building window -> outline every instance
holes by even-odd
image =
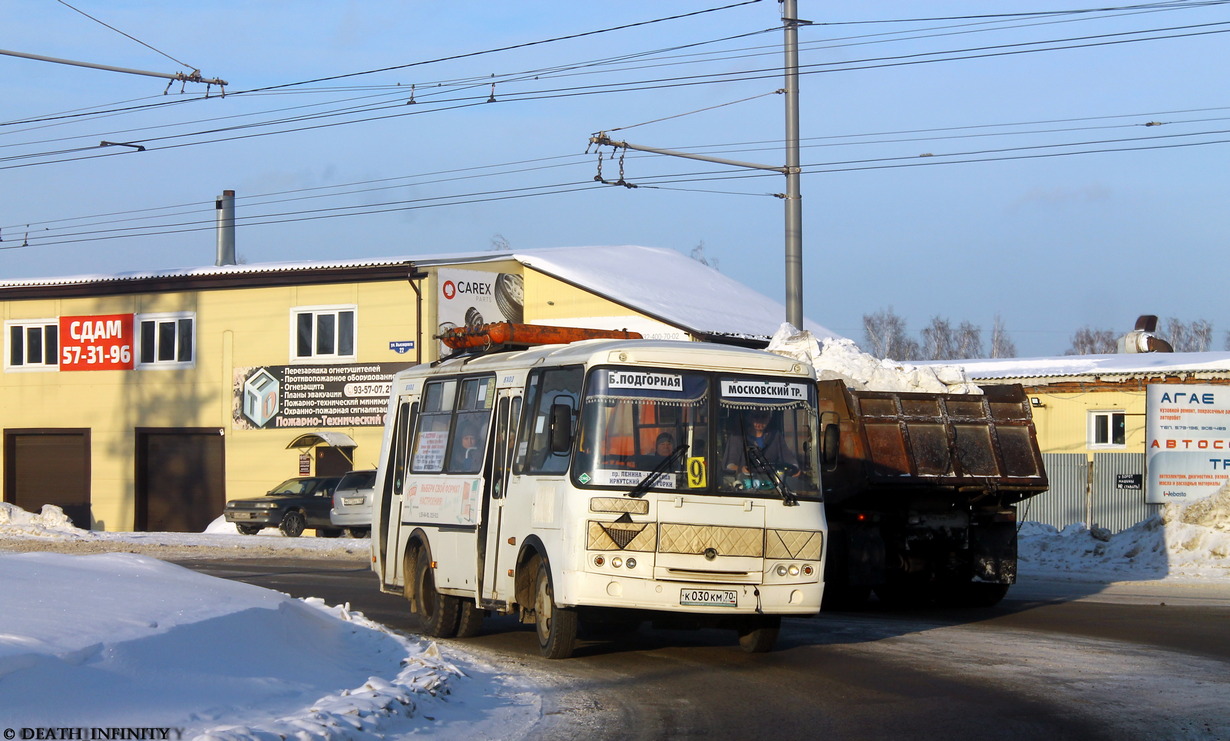
[[[58,370],[59,345],[58,340],[58,320],[39,320],[6,323],[8,346],[6,356],[6,368],[10,370]]]
[[[292,309],[292,359],[299,361],[314,361],[353,360],[355,356],[355,307],[323,307]]]
[[[1121,448],[1126,447],[1126,415],[1124,411],[1118,410],[1111,411],[1092,411],[1089,415],[1089,448]]]
[[[195,318],[193,314],[178,313],[174,314],[153,314],[137,315],[135,319],[137,330],[137,368],[163,368],[192,367],[195,359]]]

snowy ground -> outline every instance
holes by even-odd
[[[0,503],[0,719],[21,738],[21,729],[134,727],[171,729],[169,738],[236,739],[376,739],[430,735],[437,738],[525,738],[542,713],[532,683],[458,654],[443,655],[435,644],[395,634],[348,609],[203,575],[143,554],[110,551],[138,550],[170,557],[299,554],[366,561],[366,540],[240,536],[223,523],[202,534],[88,532],[74,528],[56,507],[35,515]],[[1152,580],[1230,584],[1230,489],[1186,507],[1168,505],[1162,515],[1117,535],[1074,527],[1062,531],[1028,522],[1021,530],[1021,577],[1056,577],[1101,583]]]

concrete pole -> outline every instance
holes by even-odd
[[[786,173],[787,183],[785,209],[785,288],[787,320],[797,328],[803,329],[802,217],[800,157],[799,142],[800,131],[799,112],[797,9],[797,0],[782,0],[782,20],[784,28],[785,64]]]
[[[216,225],[217,239],[216,266],[236,265],[235,246],[235,190],[225,190],[216,201]]]

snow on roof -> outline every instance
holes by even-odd
[[[935,361],[962,367],[971,379],[1012,379],[1097,378],[1112,376],[1153,376],[1165,374],[1199,375],[1204,374],[1217,375],[1230,373],[1230,353],[1223,352],[1185,353],[1138,353],[1099,355],[1081,355],[1034,358],[1017,358]],[[921,361],[919,365],[930,364]]]
[[[420,267],[474,264],[511,260],[600,295],[636,311],[696,334],[707,334],[770,338],[786,317],[783,305],[691,258],[671,249],[625,245],[615,246],[563,247],[499,252],[471,252],[333,261],[280,262],[221,266],[209,266],[125,273],[0,281],[0,288],[76,285],[94,283],[110,283],[160,278],[219,276],[385,266],[411,262]],[[821,338],[840,337],[836,333],[808,320],[804,327]]]

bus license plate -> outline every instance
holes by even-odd
[[[737,595],[734,590],[682,589],[680,597],[680,605],[687,606],[729,606],[733,607],[737,605]]]

